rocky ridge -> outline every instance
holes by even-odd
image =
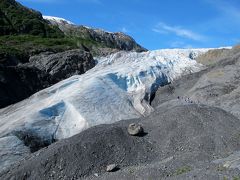
[[[83,39],[88,39],[92,41],[100,43],[103,47],[87,47],[90,49],[95,53],[99,53],[99,51],[103,51],[100,55],[105,55],[109,54],[115,50],[113,49],[119,50],[132,51],[141,52],[146,51],[148,50],[144,48],[138,44],[136,42],[133,38],[121,32],[112,33],[112,32],[105,31],[101,29],[91,28],[86,26],[80,25],[80,26],[72,24],[71,22],[61,18],[46,16],[44,16],[45,19],[49,21],[52,25],[57,25],[62,31],[66,35],[71,37],[75,37]],[[103,48],[108,48],[107,50]]]

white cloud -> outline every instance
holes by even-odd
[[[167,34],[172,33],[180,37],[182,37],[197,41],[203,41],[207,38],[206,37],[197,33],[190,31],[192,30],[185,29],[179,26],[170,26],[166,24],[161,22],[162,23],[158,23],[155,28],[151,29],[155,32],[162,34]]]

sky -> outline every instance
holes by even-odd
[[[78,25],[84,25],[96,28],[100,28],[112,32],[123,32],[133,37],[141,45],[150,50],[166,48],[198,48],[219,47],[236,45],[240,43],[240,0],[16,0],[24,5],[39,11],[44,15],[60,17],[67,19]]]

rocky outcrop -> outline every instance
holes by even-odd
[[[77,27],[72,26],[72,28],[71,30],[75,36],[83,38],[88,38],[94,40],[94,41],[102,43],[104,46],[116,49],[129,51],[134,50],[132,51],[142,52],[147,50],[138,44],[137,44],[133,38],[123,33],[119,32],[113,33],[104,31],[100,29],[93,29],[82,26]],[[69,33],[68,33],[68,34],[72,35]]]
[[[216,63],[220,60],[224,58],[226,58],[230,55],[231,49],[224,48],[222,49],[214,49],[210,50],[206,53],[203,54],[196,58],[196,60],[200,63],[205,65],[208,66],[212,65]]]
[[[95,62],[91,54],[88,52],[80,50],[71,50],[64,52],[55,54],[49,53],[44,53],[30,58],[29,62],[25,63],[20,63],[24,60],[20,60],[16,57],[6,57],[5,63],[1,64],[0,69],[0,109],[8,105],[15,103],[28,97],[38,91],[69,77],[73,75],[85,73],[88,70],[95,66]],[[28,59],[23,59],[26,61]]]
[[[80,50],[71,50],[65,52],[53,54],[54,53],[43,53],[39,55],[34,56],[30,58],[30,66],[36,67],[38,69],[45,72],[50,75],[53,80],[53,81],[57,82],[61,80],[65,79],[74,75],[82,74],[93,67],[94,67],[95,63],[91,54],[88,52]]]
[[[18,65],[20,66],[0,66],[0,108],[2,108],[11,104],[15,103],[28,97],[41,89],[46,87],[52,83],[50,79],[45,72],[43,72],[34,67],[29,67],[22,65]]]

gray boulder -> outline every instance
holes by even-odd
[[[133,136],[137,136],[143,134],[144,130],[143,132],[143,127],[139,124],[131,123],[128,127],[128,133]]]

